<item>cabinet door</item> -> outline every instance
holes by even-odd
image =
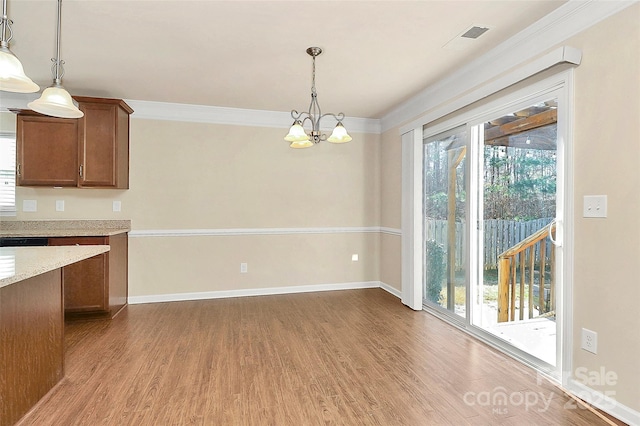
[[[97,313],[109,311],[109,297],[108,282],[109,276],[108,253],[104,253],[64,267],[63,272],[64,301],[65,313]],[[53,246],[72,245],[108,245],[107,237],[61,237],[49,239],[49,245]]]
[[[117,110],[116,105],[84,103],[80,103],[80,109],[86,114],[80,120],[80,130],[79,134],[80,146],[80,162],[82,169],[81,186],[94,187],[116,187],[117,146],[115,126]]]
[[[19,114],[17,118],[17,185],[44,186],[76,186],[78,181],[78,119],[64,119],[42,116],[33,116]]]

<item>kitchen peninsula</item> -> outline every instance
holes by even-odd
[[[107,244],[81,246],[35,247],[12,247],[0,248],[0,396],[0,425],[13,425],[64,376],[64,315],[62,271],[65,266],[108,252],[110,248]]]
[[[82,318],[113,318],[127,304],[128,292],[128,234],[132,223],[128,220],[35,220],[33,221],[6,221],[0,223],[0,246],[3,239],[37,239],[49,246],[100,245],[109,245],[111,251],[65,267],[63,277],[65,318],[69,319]]]

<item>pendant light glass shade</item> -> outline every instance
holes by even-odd
[[[309,141],[309,137],[306,133],[300,121],[295,121],[291,127],[288,134],[284,139],[289,142],[294,142]]]
[[[327,140],[328,142],[335,143],[345,143],[351,141],[352,137],[348,134],[344,126],[339,122],[334,129],[332,133]]]
[[[44,90],[40,98],[28,103],[28,107],[34,111],[46,115],[63,118],[81,118],[85,114],[77,108],[69,93],[61,85],[53,83],[55,84]]]
[[[22,93],[32,93],[36,92],[40,89],[38,85],[33,82],[30,78],[25,75],[22,65],[16,56],[12,53],[8,47],[0,46],[0,90],[9,92]]]
[[[312,141],[308,139],[304,141],[295,141],[290,144],[290,147],[295,149],[308,148],[314,145]]]

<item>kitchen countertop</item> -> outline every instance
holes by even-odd
[[[37,220],[35,221],[6,221],[0,222],[0,237],[63,237],[86,236],[109,236],[129,232],[131,229],[131,220]]]
[[[73,263],[104,253],[110,250],[109,245],[87,245],[83,246],[58,246],[36,247],[12,247],[0,248],[0,288]]]

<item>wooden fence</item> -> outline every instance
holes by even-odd
[[[542,218],[525,222],[493,219],[484,221],[484,237],[483,252],[484,269],[497,269],[499,254],[512,247],[551,222],[554,218]],[[426,240],[434,240],[446,249],[447,245],[447,221],[427,218],[425,224]],[[456,270],[463,270],[466,251],[466,222],[456,222]],[[539,261],[539,245],[536,249],[535,258]],[[547,239],[546,243],[549,250],[551,242]],[[546,254],[551,252],[547,249]]]

